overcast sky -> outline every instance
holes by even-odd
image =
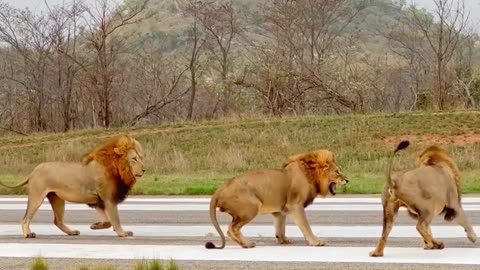
[[[45,6],[44,2],[45,0],[0,0],[0,2],[6,2],[14,6],[23,8],[28,7],[33,11],[38,10],[45,10]],[[479,26],[480,18],[480,0],[464,0],[467,7],[470,11],[472,22],[475,26]],[[426,8],[428,11],[435,7],[434,0],[407,0],[407,3],[411,3],[413,2],[419,6]],[[46,0],[49,5],[53,5],[58,4],[64,2],[71,2],[68,0]],[[94,0],[84,0],[89,2]],[[115,0],[120,1],[122,0]]]
[[[480,0],[464,0],[466,8],[470,9],[470,16],[472,20],[473,25],[478,27],[480,22]],[[419,6],[426,8],[427,10],[431,10],[435,8],[434,0],[413,0],[414,3]],[[412,2],[412,0],[407,0],[407,4],[408,3]]]

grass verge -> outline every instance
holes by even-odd
[[[413,145],[398,156],[395,162],[395,169],[412,168],[417,154],[428,144],[439,144],[450,152],[462,171],[465,193],[480,192],[480,114],[473,112],[435,114],[431,113],[413,114],[344,116],[275,118],[269,119],[228,120],[198,123],[187,123],[158,127],[143,127],[132,129],[87,130],[61,134],[40,134],[27,137],[0,137],[0,181],[7,183],[20,182],[39,163],[45,161],[77,161],[89,150],[109,136],[128,133],[137,138],[144,146],[147,174],[138,181],[132,193],[144,195],[202,195],[211,194],[219,184],[231,177],[246,171],[264,168],[279,168],[287,156],[315,149],[326,148],[334,152],[343,171],[351,181],[346,192],[356,194],[372,194],[381,192],[385,167],[389,156],[396,143],[403,139],[409,139]],[[1,188],[0,194],[23,194],[25,189],[11,190]]]

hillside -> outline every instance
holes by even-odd
[[[134,190],[134,194],[210,194],[218,184],[231,177],[244,171],[262,168],[279,168],[284,160],[290,155],[319,148],[328,148],[336,154],[338,162],[351,181],[346,193],[378,193],[381,189],[386,161],[391,151],[401,139],[410,139],[413,146],[399,156],[395,164],[395,168],[411,168],[418,152],[428,144],[434,143],[443,146],[451,152],[463,173],[464,181],[464,192],[480,192],[480,161],[478,154],[480,150],[480,114],[476,112],[460,113],[415,114],[315,117],[311,116],[301,117],[213,121],[194,124],[186,123],[154,127],[141,127],[133,129],[119,129],[79,131],[62,134],[40,134],[27,137],[20,136],[0,137],[0,180],[6,183],[13,183],[21,180],[41,161],[66,160],[71,161],[80,160],[84,153],[108,137],[127,133],[137,138],[142,144],[146,153],[145,159],[147,174],[138,183]],[[12,193],[12,191],[1,189],[0,193]]]
[[[173,50],[184,49],[185,44],[192,27],[192,18],[184,12],[184,6],[181,4],[187,1],[175,0],[150,0],[146,8],[147,18],[136,24],[131,26],[124,30],[124,34],[132,37],[141,43],[148,42],[157,41],[157,45],[162,46],[162,49]],[[356,18],[356,23],[346,31],[346,35],[353,34],[359,34],[363,36],[362,42],[366,42],[365,47],[373,52],[387,49],[384,38],[378,36],[378,30],[389,22],[400,13],[403,12],[401,6],[390,0],[382,0],[370,3],[367,8],[358,14]],[[262,29],[264,22],[262,6],[268,1],[264,0],[257,1],[251,0],[234,0],[234,6],[242,27],[246,30],[243,34],[245,39],[254,39],[265,34]],[[350,0],[353,9],[361,0]]]

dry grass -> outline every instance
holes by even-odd
[[[0,180],[11,183],[22,180],[39,162],[53,160],[79,160],[85,152],[108,136],[125,133],[133,134],[142,144],[146,153],[145,160],[149,173],[137,184],[134,194],[209,194],[224,180],[242,172],[262,168],[279,168],[287,156],[314,149],[327,148],[334,152],[340,165],[352,181],[348,191],[354,193],[375,193],[380,191],[386,162],[394,144],[406,136],[412,140],[412,146],[400,155],[395,164],[396,169],[409,168],[413,166],[414,159],[419,152],[429,141],[430,136],[435,136],[435,143],[447,143],[442,146],[451,152],[462,171],[466,182],[464,192],[478,192],[480,169],[480,144],[475,142],[463,144],[441,139],[466,134],[480,136],[480,113],[413,114],[350,116],[308,117],[273,119],[226,120],[198,123],[183,123],[161,127],[141,127],[135,129],[79,131],[65,134],[39,135],[26,138],[18,137],[0,138]],[[9,191],[0,188],[0,193]]]

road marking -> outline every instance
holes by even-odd
[[[126,203],[118,205],[119,211],[166,211],[170,212],[173,211],[177,212],[186,211],[209,211],[209,204],[193,204],[189,203],[183,204],[134,204]],[[326,211],[330,212],[349,211],[383,211],[381,204],[314,204],[307,207],[305,211]],[[93,209],[84,204],[70,204],[70,203],[65,206],[65,211],[81,211],[90,210]],[[20,210],[25,211],[26,207],[26,204],[4,204],[0,204],[0,210]],[[462,208],[466,211],[480,211],[480,204],[463,204]],[[43,203],[38,210],[45,210],[52,211],[51,207],[49,203]],[[406,211],[406,208],[401,208],[400,211]]]
[[[194,198],[188,198],[184,197],[178,198],[137,198],[134,196],[127,198],[126,203],[189,203],[210,203],[210,197]],[[381,199],[379,194],[378,197],[343,197],[339,196],[337,197],[317,198],[314,203],[315,204],[345,203],[360,204],[381,204]],[[23,196],[21,197],[0,197],[0,202],[19,202],[26,203],[28,198]],[[462,197],[462,203],[469,203],[480,204],[480,197]],[[44,202],[49,202],[46,198]]]
[[[133,231],[135,236],[146,237],[217,237],[218,234],[212,225],[134,225],[124,224],[123,229]],[[316,225],[311,228],[317,236],[324,238],[377,238],[381,236],[382,226],[340,226],[332,225],[326,226],[320,225]],[[432,226],[432,232],[435,237],[442,238],[465,238],[465,242],[468,242],[463,228],[459,226]],[[242,233],[248,237],[275,237],[273,225],[248,225],[242,228]],[[396,238],[421,238],[415,226],[394,226],[389,237]],[[100,230],[91,230],[88,224],[66,224],[72,229],[80,230],[81,235],[94,236],[104,235],[109,236],[116,236],[112,229]],[[39,235],[66,235],[53,224],[31,224],[32,231]],[[0,236],[17,236],[22,234],[20,224],[0,224]],[[286,225],[286,235],[289,237],[303,238],[303,235],[296,225]],[[222,229],[224,233],[228,230],[228,225],[221,225]],[[474,230],[480,232],[480,226],[474,226]]]
[[[424,250],[420,248],[385,248],[385,257],[379,258],[372,258],[367,255],[374,248],[370,247],[309,247],[287,246],[261,246],[251,249],[246,249],[236,246],[228,246],[222,250],[207,250],[203,246],[179,245],[116,245],[94,244],[37,244],[3,243],[0,247],[0,257],[30,257],[41,256],[47,258],[78,258],[101,259],[159,259],[164,260],[173,259],[178,261],[187,260],[212,261],[243,261],[292,262],[314,262],[385,263],[448,264],[461,264],[480,265],[480,249],[474,248],[448,248],[441,250]]]

